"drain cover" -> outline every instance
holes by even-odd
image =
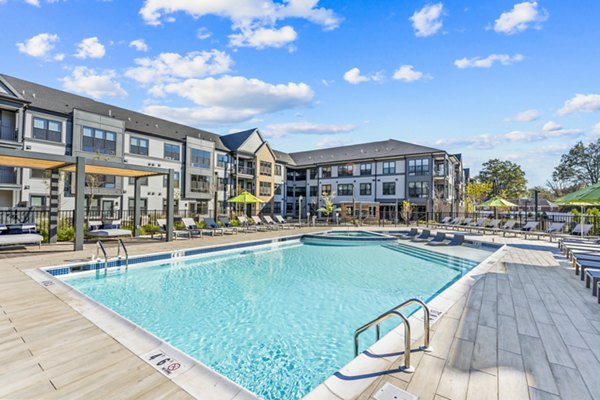
[[[418,397],[389,383],[387,381],[377,392],[373,397],[377,400],[418,400]]]

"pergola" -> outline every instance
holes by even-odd
[[[49,226],[49,243],[55,243],[57,239],[60,171],[74,172],[75,176],[75,208],[73,225],[75,229],[74,244],[74,251],[83,250],[85,218],[85,174],[108,175],[126,177],[131,177],[135,179],[134,201],[134,235],[138,234],[141,218],[141,205],[139,200],[141,192],[141,178],[152,176],[167,175],[167,210],[166,214],[167,226],[166,238],[168,242],[173,240],[174,202],[174,170],[105,161],[78,156],[57,155],[6,148],[0,148],[0,166],[27,168],[37,169],[50,171],[50,203]]]

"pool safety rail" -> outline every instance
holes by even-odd
[[[120,260],[121,258],[121,248],[123,249],[125,256],[125,270],[128,271],[128,267],[129,261],[128,251],[123,240],[119,238],[117,246],[117,259]],[[108,258],[106,250],[102,241],[97,241],[96,261],[97,259],[98,261],[100,250],[103,254],[104,258],[104,274],[107,275],[108,267]]]
[[[117,254],[117,258],[120,259],[121,257],[120,252],[121,248],[123,249],[125,256],[125,270],[128,271],[128,267],[129,261],[128,251],[122,238],[118,240]]]
[[[102,252],[104,256],[104,270],[105,276],[107,273],[108,263],[108,259],[106,250],[102,242],[100,241],[97,242],[96,260],[97,258],[98,260],[100,251],[102,251]]]
[[[428,352],[434,351],[430,344],[430,311],[428,306],[422,301],[416,298],[412,298],[402,303],[388,311],[382,314],[373,320],[357,329],[354,334],[354,356],[357,357],[359,353],[359,336],[364,332],[375,325],[376,329],[376,339],[380,340],[380,324],[391,317],[397,317],[401,319],[404,325],[404,366],[403,371],[410,373],[414,372],[414,368],[412,368],[410,363],[411,349],[411,330],[410,323],[406,317],[399,311],[408,306],[416,303],[422,307],[424,312],[424,345],[419,349]]]

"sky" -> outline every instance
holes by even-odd
[[[543,185],[562,155],[577,141],[589,142],[600,138],[600,25],[600,2],[592,0],[569,2],[562,0],[495,1],[345,0],[144,0],[0,0],[0,72],[221,134],[258,127],[274,149],[290,152],[394,138],[463,154],[463,163],[476,174],[483,163],[491,158],[514,161],[524,168],[529,186]]]

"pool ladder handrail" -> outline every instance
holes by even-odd
[[[128,271],[128,259],[129,261],[128,251],[123,240],[121,239],[118,240],[117,253],[117,258],[120,259],[121,257],[120,252],[121,248],[123,248],[125,255],[125,263],[126,271]]]
[[[430,311],[428,306],[422,301],[416,298],[412,298],[404,302],[382,314],[373,320],[357,329],[354,334],[354,354],[357,358],[359,349],[359,336],[374,325],[376,328],[376,334],[377,342],[380,338],[380,324],[391,317],[396,316],[400,318],[404,324],[404,345],[405,349],[404,356],[404,367],[403,371],[410,373],[414,372],[414,368],[412,368],[410,363],[411,349],[411,330],[410,323],[406,317],[399,311],[403,308],[414,303],[420,304],[424,311],[424,344],[420,349],[427,352],[434,351],[430,344]]]
[[[106,249],[101,241],[97,241],[97,244],[96,259],[100,258],[99,257],[99,253],[101,250],[104,256],[104,271],[105,275],[107,274],[108,260]]]

